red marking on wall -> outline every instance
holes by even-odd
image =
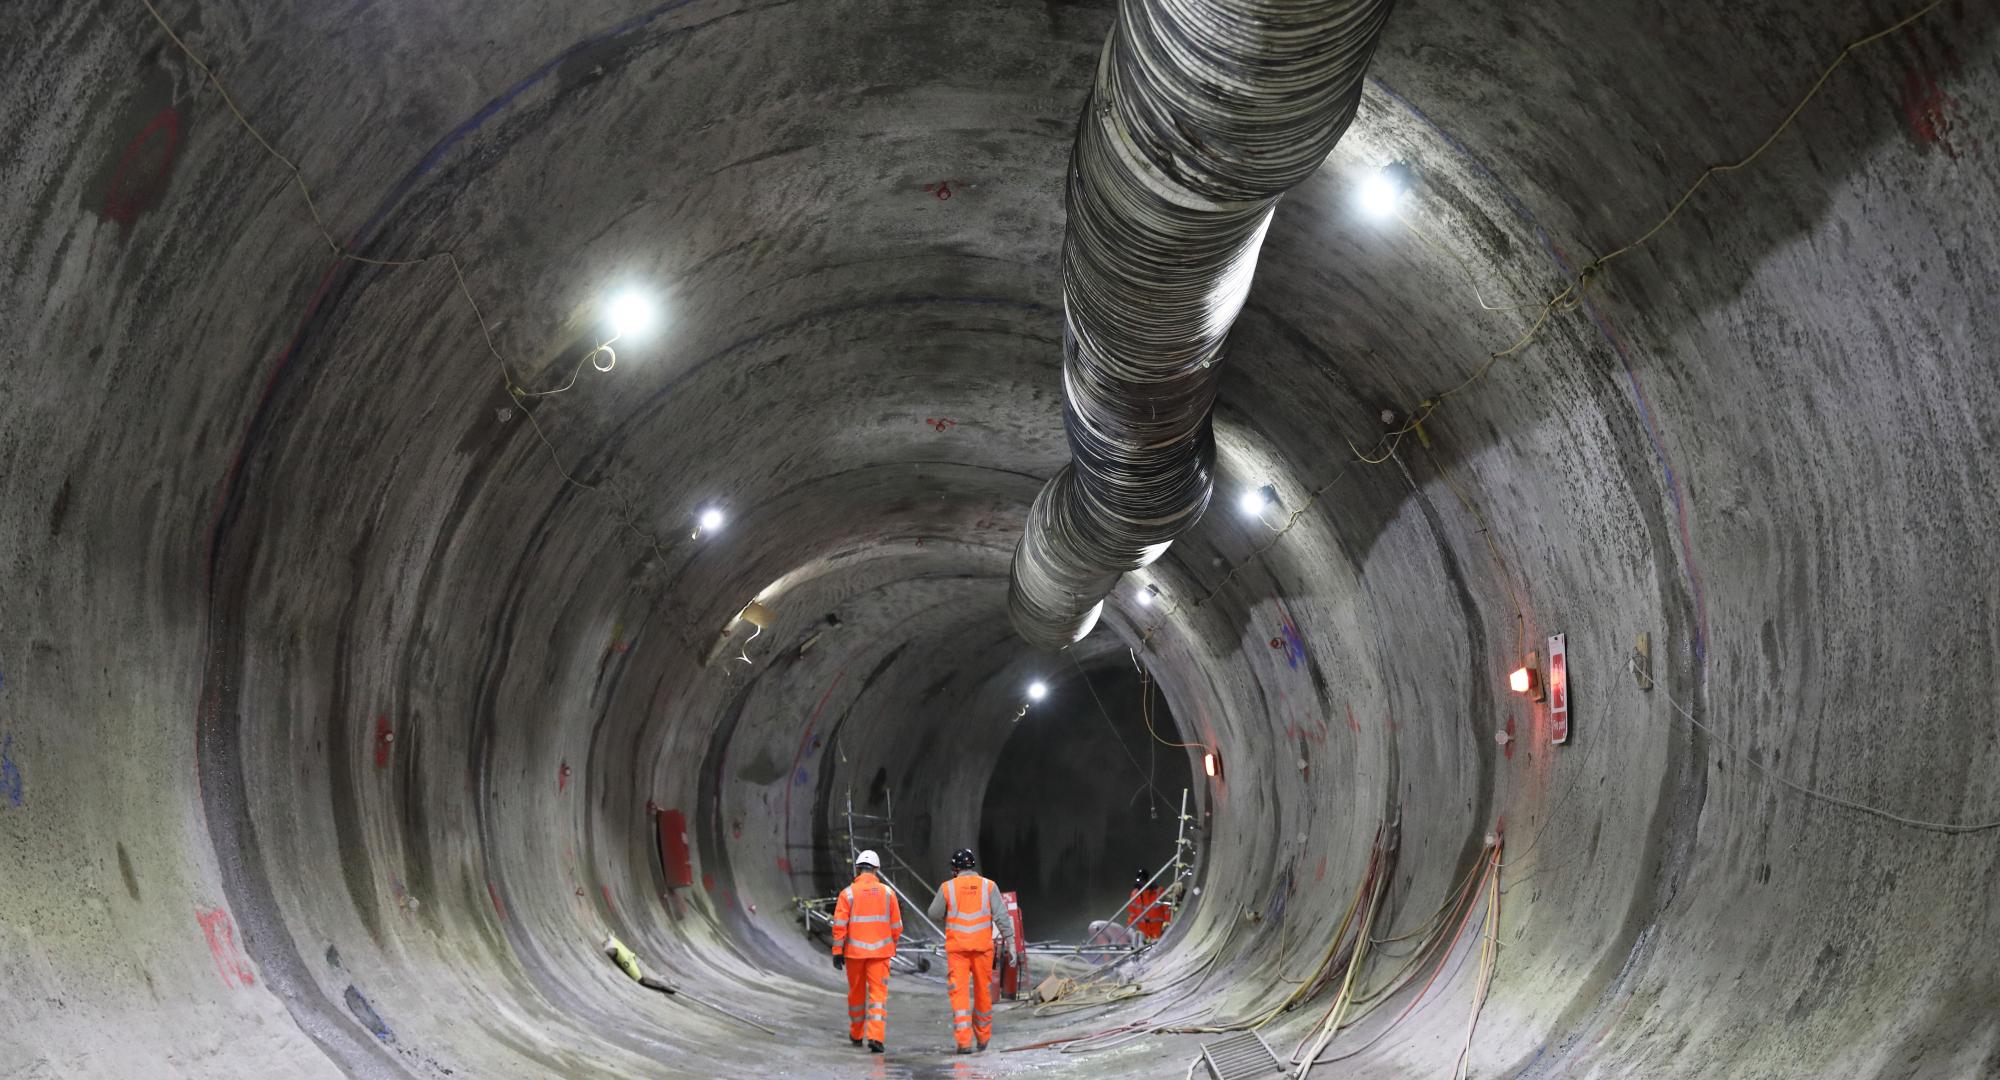
[[[624,654],[629,653],[631,646],[629,642],[621,641],[616,641],[611,646],[612,651],[619,654]]]
[[[1351,702],[1346,705],[1346,714],[1348,726],[1353,733],[1360,734],[1360,728],[1352,710]]]
[[[507,916],[503,904],[497,893],[496,887],[489,881],[487,885],[489,896],[497,914],[503,919]]]
[[[1323,882],[1326,870],[1326,858],[1323,854],[1318,861],[1315,876],[1316,882]]]
[[[133,223],[138,215],[152,206],[163,192],[180,138],[180,118],[176,109],[169,106],[157,113],[143,130],[125,147],[108,188],[102,212],[106,217],[124,224]]]
[[[576,897],[581,898],[585,896],[585,893],[583,889],[580,885],[575,885],[573,888],[573,892]]]
[[[791,865],[788,858],[784,857],[777,857],[776,862],[777,868],[782,872],[789,874],[791,871]]]
[[[238,945],[233,921],[225,909],[218,907],[205,911],[196,909],[197,917],[218,972],[227,987],[248,987],[255,984],[253,970]]]
[[[704,891],[713,892],[715,888],[714,876],[710,873],[704,872],[701,878]]]
[[[951,185],[954,182],[947,180],[941,180],[933,183],[928,183],[923,186],[924,191],[940,201],[947,201],[954,197],[955,193]],[[964,187],[963,181],[959,181],[960,188]]]
[[[1510,760],[1514,756],[1516,723],[1514,716],[1509,713],[1504,729],[1508,737],[1503,746],[1503,752],[1504,758]]]
[[[600,888],[602,897],[607,909],[616,910],[609,892],[608,884],[600,884]]]
[[[387,767],[390,761],[394,735],[387,714],[379,714],[376,722],[374,738],[374,764],[378,769]]]
[[[1931,72],[1916,67],[1905,72],[1899,95],[1899,103],[1912,136],[1919,142],[1940,147],[1950,158],[1957,159],[1960,153],[1950,138],[1954,126],[1961,117],[1961,104],[1959,99],[1945,93]]]
[[[650,799],[645,803],[645,813],[649,816],[655,816],[659,813],[659,808],[654,800]]]
[[[926,418],[924,422],[939,432],[946,431],[957,426],[957,421],[952,418]]]
[[[558,788],[559,794],[565,792],[571,773],[570,768],[564,760],[559,766],[558,775]]]
[[[665,882],[671,888],[684,887],[692,883],[693,875],[685,814],[678,810],[663,810],[656,818],[660,859]]]

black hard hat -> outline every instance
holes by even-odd
[[[966,870],[973,869],[976,865],[975,855],[970,848],[960,848],[951,855],[950,865],[955,870]]]
[[[1142,868],[1135,872],[1134,886],[1136,887],[1144,884],[1148,876],[1145,870]]]

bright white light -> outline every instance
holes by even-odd
[[[1357,200],[1362,210],[1372,218],[1386,218],[1395,212],[1407,189],[1398,170],[1393,166],[1386,166],[1368,176],[1362,183],[1357,194]]]
[[[1048,688],[1043,682],[1037,681],[1030,684],[1027,691],[1028,696],[1031,701],[1039,702],[1047,696]]]
[[[657,319],[657,311],[653,302],[635,289],[626,289],[614,295],[606,305],[605,316],[613,334],[622,339],[641,337],[652,329]]]
[[[1250,489],[1243,492],[1239,500],[1239,507],[1244,515],[1251,517],[1258,517],[1266,510],[1269,504],[1267,498],[1260,489]]]
[[[705,532],[714,532],[720,529],[725,521],[725,516],[719,509],[711,508],[701,512],[698,521],[701,530]]]
[[[1155,593],[1152,586],[1149,586],[1137,592],[1135,599],[1140,606],[1149,607],[1153,604]]]

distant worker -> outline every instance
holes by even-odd
[[[632,980],[647,988],[669,995],[676,994],[676,988],[670,983],[643,973],[633,952],[614,936],[608,936],[602,946],[603,951]]]
[[[978,1050],[985,1050],[992,1037],[992,980],[995,930],[999,933],[1001,963],[1012,964],[1014,957],[1014,926],[998,885],[977,873],[974,852],[961,848],[950,857],[955,876],[942,885],[927,911],[933,921],[944,919],[954,1038],[960,1055],[973,1053],[975,1037]]]
[[[1163,935],[1170,917],[1170,909],[1162,902],[1163,896],[1162,891],[1149,885],[1149,878],[1143,868],[1136,872],[1133,887],[1126,911],[1126,923],[1141,935],[1149,943],[1157,940]]]
[[[880,860],[873,850],[864,850],[856,857],[853,883],[839,894],[834,917],[832,955],[834,968],[846,970],[848,981],[849,1038],[857,1048],[866,1040],[869,1051],[883,1054],[886,1035],[886,1007],[890,964],[903,929],[899,905],[895,892],[879,880]]]

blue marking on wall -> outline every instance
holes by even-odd
[[[16,763],[11,756],[11,748],[12,736],[9,734],[0,738],[0,796],[13,806],[18,807],[22,805],[24,788],[22,775]]]

